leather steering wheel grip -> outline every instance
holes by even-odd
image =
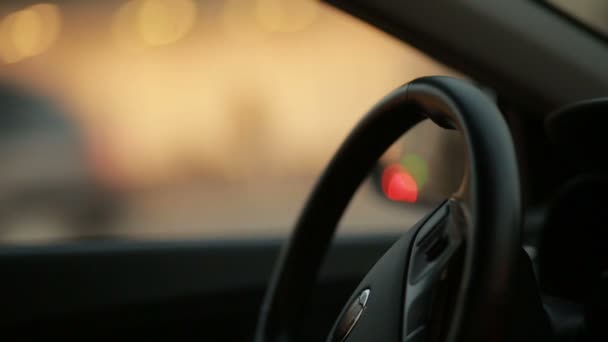
[[[436,76],[417,79],[397,89],[380,101],[356,126],[338,150],[320,178],[308,200],[290,238],[283,248],[264,299],[256,333],[256,341],[296,341],[303,311],[309,299],[324,257],[329,247],[339,220],[355,192],[384,151],[404,133],[426,117],[444,128],[459,130],[465,139],[467,166],[460,190],[436,210],[411,229],[380,259],[355,292],[329,337],[329,341],[426,341],[430,338],[454,341],[502,341],[507,332],[509,289],[520,253],[521,199],[517,161],[510,133],[498,107],[483,93],[469,82],[449,77]],[[345,313],[361,295],[361,290],[370,290],[354,324],[344,323]],[[441,294],[441,307],[449,306],[449,312],[440,314],[419,308],[437,307],[437,294]],[[429,259],[427,253],[439,250],[439,258]],[[436,239],[427,236],[438,236],[445,240],[435,247]],[[425,312],[422,319],[417,316],[420,312]]]

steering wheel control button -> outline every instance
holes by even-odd
[[[369,297],[370,293],[370,289],[364,289],[352,302],[346,311],[342,315],[336,327],[332,341],[335,342],[340,342],[344,341],[353,329],[357,323],[361,316],[367,304]]]
[[[445,250],[448,245],[448,238],[444,235],[437,237],[429,246],[426,250],[426,257],[429,262],[434,260]]]

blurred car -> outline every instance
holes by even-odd
[[[2,241],[16,243],[30,241],[48,243],[71,236],[79,238],[87,237],[91,238],[107,232],[120,211],[120,196],[104,188],[95,178],[85,154],[77,129],[65,117],[58,107],[47,99],[10,84],[1,84],[0,89],[0,106],[2,110],[0,140],[0,156],[4,164],[0,171],[0,237]]]

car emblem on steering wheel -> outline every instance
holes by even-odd
[[[369,297],[370,293],[370,289],[364,289],[358,296],[353,299],[351,304],[347,307],[349,308],[343,312],[335,331],[332,341],[335,342],[340,342],[344,341],[349,334],[353,329],[359,320],[367,304]]]

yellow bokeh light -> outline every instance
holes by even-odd
[[[11,32],[10,36],[15,52],[24,57],[27,57],[35,55],[41,44],[40,43],[42,32],[42,21],[39,14],[36,12],[28,9],[20,12],[12,18],[11,25]]]
[[[4,18],[0,26],[0,53],[4,61],[8,63],[12,63],[20,61],[26,58],[38,55],[47,50],[56,40],[59,34],[61,27],[61,15],[58,7],[50,4],[37,4],[11,14]]]
[[[184,37],[193,27],[196,19],[197,9],[195,3],[191,0],[144,0],[140,5],[137,14],[137,25],[138,31],[144,43],[151,46],[166,45],[174,42]]]
[[[308,27],[315,20],[318,15],[319,9],[319,5],[317,1],[311,0],[257,0],[256,7],[256,17],[262,28],[271,32],[294,32],[302,30]]]
[[[5,63],[13,63],[19,61],[24,58],[17,50],[13,42],[13,30],[15,18],[19,12],[8,15],[9,16],[5,17],[0,25],[0,54]]]
[[[197,7],[193,0],[132,0],[123,4],[115,14],[112,28],[112,32],[117,43],[122,47],[136,49],[148,46],[161,46],[176,42],[188,34],[194,26],[197,15]]]

